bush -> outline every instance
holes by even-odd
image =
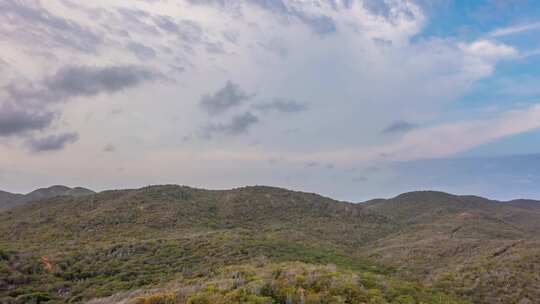
[[[35,293],[21,295],[16,298],[16,302],[18,303],[33,304],[37,304],[47,302],[51,300],[51,298],[47,293],[39,292],[33,292]]]
[[[178,303],[178,299],[176,295],[174,294],[168,293],[170,294],[156,294],[148,296],[140,297],[135,298],[130,304],[174,304]]]

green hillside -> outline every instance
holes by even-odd
[[[524,303],[538,299],[540,252],[537,240],[538,222],[537,201],[496,202],[476,197],[463,197],[435,192],[408,193],[389,200],[380,200],[357,204],[336,201],[319,195],[261,186],[215,191],[168,185],[131,190],[108,191],[84,196],[61,196],[27,203],[0,213],[0,303],[7,303],[75,303],[92,301],[96,303],[216,303],[299,303],[300,292],[304,293],[304,303],[455,303],[459,301],[479,303]],[[237,273],[242,273],[240,285],[231,281],[239,280]],[[299,280],[303,275],[307,281]]]

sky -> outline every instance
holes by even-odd
[[[540,39],[540,2],[531,0],[452,1],[448,0],[175,0],[0,0],[0,190],[22,193],[53,184],[82,186],[97,190],[140,187],[151,184],[179,184],[220,190],[248,185],[269,185],[323,194],[340,200],[361,201],[376,197],[389,197],[408,191],[429,189],[505,200],[524,197],[540,199]]]

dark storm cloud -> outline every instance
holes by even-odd
[[[37,44],[43,44],[49,47],[66,47],[88,53],[93,53],[97,52],[97,47],[103,43],[103,36],[71,20],[54,15],[39,5],[39,2],[33,2],[9,0],[2,0],[0,3],[0,36],[7,36],[14,40],[33,47]]]
[[[139,59],[143,61],[145,60],[152,59],[156,57],[156,51],[152,48],[140,43],[131,41],[126,46],[126,48],[130,51]]]
[[[252,126],[259,122],[259,118],[253,114],[249,112],[244,113],[239,115],[234,116],[230,122],[221,124],[211,124],[207,126],[203,129],[203,136],[210,139],[213,135],[220,134],[233,136],[242,134],[247,133]]]
[[[62,97],[66,98],[78,96],[92,96],[101,93],[114,93],[129,88],[137,86],[147,81],[155,80],[162,77],[162,75],[154,71],[142,67],[134,66],[109,66],[105,67],[83,66],[68,66],[61,69],[55,74],[44,81],[44,85],[49,91],[54,92]]]
[[[38,130],[42,130],[49,126],[57,115],[51,112],[16,108],[14,105],[4,104],[0,106],[0,136],[5,136],[20,135],[30,131]]]
[[[13,82],[2,88],[7,95],[9,100],[17,104],[39,104],[43,107],[45,103],[65,101],[70,98],[80,96],[93,96],[102,93],[113,93],[140,85],[144,82],[160,79],[165,77],[158,72],[143,67],[135,66],[108,66],[104,67],[90,66],[67,66],[58,70],[55,74],[45,77],[41,82],[35,83],[25,81]]]
[[[25,137],[32,136],[31,132],[44,131],[60,116],[58,110],[54,111],[49,110],[49,104],[56,102],[67,102],[71,98],[79,96],[92,96],[102,93],[113,93],[137,86],[144,82],[153,80],[163,77],[161,74],[141,67],[133,66],[92,67],[86,66],[68,66],[59,70],[54,74],[37,83],[25,81],[13,82],[2,88],[4,101],[0,101],[0,136],[16,136]],[[33,137],[29,139],[27,143],[33,151],[57,150],[78,139],[78,135],[73,133],[66,133],[37,139]]]
[[[76,133],[61,133],[63,134],[52,135],[41,138],[31,138],[27,140],[27,144],[32,151],[37,152],[50,151],[63,149],[67,145],[75,142],[79,139],[79,135]]]
[[[265,112],[271,111],[275,111],[285,113],[293,113],[306,111],[309,108],[306,104],[291,100],[279,98],[275,98],[273,101],[265,103],[257,104],[252,107],[256,109]]]
[[[221,114],[225,112],[231,108],[236,107],[240,105],[244,102],[251,98],[252,96],[247,94],[239,85],[234,83],[228,80],[224,87],[220,89],[213,94],[206,94],[202,96],[200,101],[200,105],[208,114],[213,115]]]
[[[387,134],[396,133],[402,133],[407,132],[417,127],[416,125],[405,121],[397,121],[388,126],[381,131],[381,133]]]

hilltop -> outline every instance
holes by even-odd
[[[307,275],[327,271],[326,265],[335,265],[335,285],[344,284],[341,278],[357,277],[346,284],[366,303],[465,303],[534,303],[540,296],[540,248],[539,236],[540,202],[528,200],[501,202],[473,196],[458,196],[440,192],[427,191],[406,193],[391,199],[381,199],[360,203],[341,202],[315,194],[263,186],[246,187],[229,190],[208,190],[172,185],[108,191],[80,196],[63,195],[28,202],[0,213],[1,270],[8,279],[0,280],[0,299],[15,302],[31,298],[49,299],[51,303],[82,302],[92,300],[96,303],[121,303],[147,297],[174,297],[173,303],[220,303],[226,295],[242,293],[246,298],[238,303],[283,303],[284,298],[299,296],[301,288],[320,300],[326,297],[333,303],[348,303],[343,291],[315,288],[322,278],[304,284],[289,276],[278,282],[257,272],[287,271],[289,262],[302,263],[291,267],[291,272]],[[275,287],[270,294],[247,288],[258,283]],[[243,272],[241,285],[221,285],[215,282],[237,278]],[[211,302],[192,302],[189,297],[204,298]],[[377,278],[373,286],[362,278]],[[437,297],[447,302],[435,302]]]
[[[76,187],[72,188],[65,186],[60,185],[56,185],[46,188],[42,188],[38,189],[26,194],[8,193],[10,192],[2,191],[0,189],[0,211],[9,209],[13,207],[27,203],[32,201],[51,198],[58,196],[81,196],[85,195],[94,194],[95,192],[91,190],[81,187]]]

